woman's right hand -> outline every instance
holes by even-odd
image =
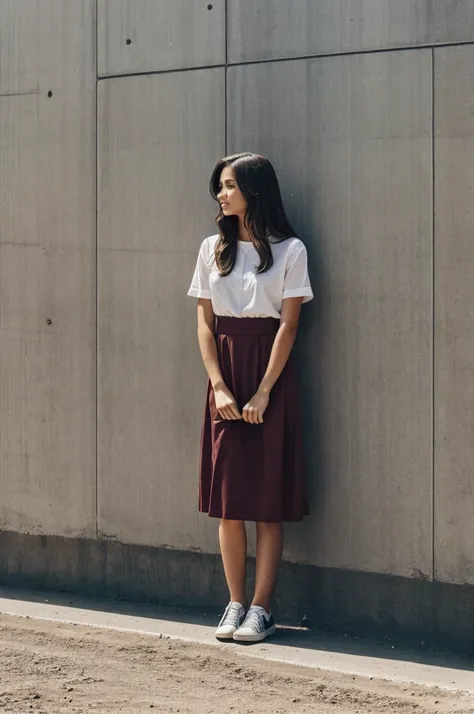
[[[238,408],[235,398],[228,388],[224,385],[219,385],[214,388],[214,394],[216,409],[223,420],[238,420],[243,418]]]

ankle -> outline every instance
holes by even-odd
[[[231,595],[230,597],[230,601],[232,602],[236,602],[240,604],[245,608],[249,607],[248,606],[248,601],[246,597],[245,596],[241,597],[235,597]]]
[[[263,599],[257,599],[257,598],[253,600],[251,604],[252,606],[261,607],[265,610],[267,614],[271,614],[271,606],[270,602]]]

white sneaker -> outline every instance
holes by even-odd
[[[246,610],[240,602],[231,601],[227,606],[215,633],[216,638],[221,639],[232,639],[235,632],[241,625],[245,619]]]
[[[272,614],[267,613],[263,607],[259,606],[251,606],[241,627],[234,632],[233,639],[237,641],[248,642],[256,642],[264,640],[265,638],[274,634],[276,630],[274,619]]]

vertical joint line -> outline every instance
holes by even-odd
[[[99,230],[98,219],[99,208],[98,203],[99,199],[98,184],[98,117],[99,113],[98,108],[98,93],[99,89],[98,76],[99,62],[98,64],[99,42],[98,0],[96,0],[95,5],[95,119],[95,272],[95,288],[94,292],[95,298],[95,453],[95,523],[96,539],[98,539],[99,530],[98,526],[99,506],[98,502],[99,492],[98,486],[99,476],[99,364],[98,360],[99,344],[99,323],[98,284],[98,232]]]
[[[224,100],[224,110],[225,134],[224,138],[225,146],[225,156],[228,152],[228,78],[228,0],[225,0],[224,9],[224,18],[225,26],[224,30],[225,38],[224,36],[225,46],[225,74],[224,85],[225,83],[224,92],[225,93]]]
[[[436,211],[435,202],[436,195],[435,184],[435,74],[435,52],[433,47],[431,53],[431,79],[432,83],[431,92],[431,151],[432,173],[432,292],[431,296],[432,304],[432,328],[431,332],[432,348],[432,458],[432,501],[431,505],[432,527],[432,579],[434,582],[435,576],[435,558],[436,554],[435,543],[436,526],[435,525],[435,513],[436,503],[435,499],[436,451],[436,418],[435,403],[436,395],[435,388],[436,384],[435,379],[435,364],[436,354],[435,333],[436,325],[435,320],[436,316],[435,295],[435,233],[436,229],[435,224]]]

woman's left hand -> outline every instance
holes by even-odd
[[[253,424],[259,424],[263,423],[263,415],[268,406],[270,394],[268,393],[257,391],[255,395],[251,399],[244,407],[242,411],[242,417],[244,421]]]

